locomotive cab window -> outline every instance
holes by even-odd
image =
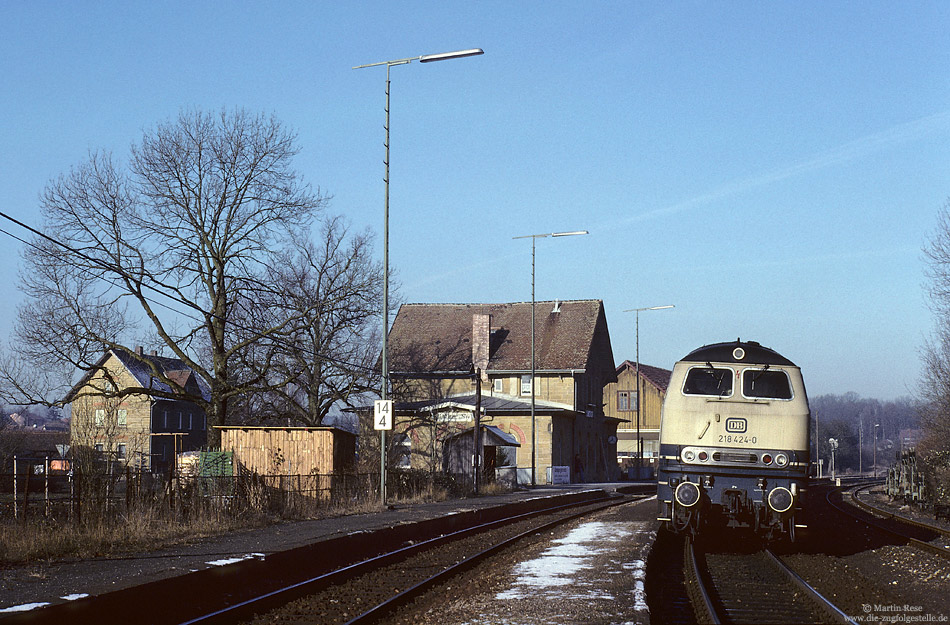
[[[755,369],[746,369],[743,373],[743,396],[751,398],[758,398],[788,400],[792,398],[792,391],[788,376],[783,370]]]
[[[689,395],[702,395],[724,397],[732,396],[732,387],[733,373],[731,369],[706,366],[691,368],[687,373],[683,393]]]

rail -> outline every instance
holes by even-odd
[[[444,545],[508,525],[540,516],[560,513],[579,506],[586,507],[583,511],[559,517],[555,520],[536,525],[529,529],[479,552],[413,584],[406,589],[386,597],[347,622],[354,625],[376,622],[388,613],[419,595],[436,583],[472,565],[511,543],[555,525],[591,513],[590,507],[596,505],[598,509],[631,502],[629,498],[613,498],[605,495],[599,499],[550,507],[476,525],[390,551],[326,573],[196,617],[185,621],[181,625],[203,625],[219,623],[231,623],[248,619],[255,615],[274,610],[294,600],[319,592],[372,573],[384,567],[407,560]]]
[[[840,489],[834,489],[826,493],[826,500],[832,507],[845,514],[896,538],[922,550],[950,559],[950,548],[934,544],[911,536],[906,532],[884,524],[874,517],[867,518],[871,513],[858,508],[864,514],[858,514],[842,501],[835,503],[831,496],[836,493],[841,494]],[[894,516],[889,519],[897,523],[932,531],[937,534],[945,534],[944,530],[920,523],[908,523],[904,517]]]
[[[950,531],[946,528],[931,524],[899,514],[861,500],[858,496],[859,491],[872,488],[876,483],[855,488],[851,493],[850,497],[853,504],[870,513],[876,515],[911,525],[949,537],[950,537]]]
[[[846,614],[812,587],[768,548],[749,553],[715,554],[711,565],[710,554],[698,555],[693,540],[686,540],[684,562],[688,569],[686,575],[692,588],[690,593],[699,622],[719,623],[810,622],[827,622],[855,624]]]

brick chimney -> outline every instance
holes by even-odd
[[[490,354],[491,315],[487,314],[473,314],[472,339],[472,358],[473,366],[477,369],[481,369],[483,382],[488,382],[488,377],[487,372]]]

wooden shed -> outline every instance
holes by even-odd
[[[468,477],[472,477],[472,468],[474,440],[474,426],[447,438],[444,443],[443,470],[448,473]],[[498,448],[517,448],[521,445],[514,436],[506,433],[497,427],[481,425],[481,441],[482,453],[478,463],[483,469],[485,479],[494,480],[499,463]],[[518,463],[513,453],[507,460],[515,465]]]
[[[339,474],[353,469],[356,457],[356,434],[334,427],[277,427],[219,426],[221,433],[221,450],[234,452],[235,467],[240,466],[249,471],[262,475],[324,475]]]

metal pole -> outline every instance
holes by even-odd
[[[384,201],[383,284],[383,303],[382,307],[383,325],[383,342],[381,356],[381,399],[388,399],[389,376],[388,363],[388,283],[389,265],[388,261],[389,229],[390,128],[390,68],[394,65],[404,65],[416,60],[423,63],[480,55],[484,52],[478,48],[426,55],[354,66],[354,69],[382,66],[386,65],[386,105],[384,179],[385,196]],[[386,500],[386,437],[385,430],[380,430],[380,500],[385,505]],[[395,420],[395,411],[393,411],[393,420]]]
[[[388,283],[389,261],[389,193],[390,165],[390,71],[391,65],[387,63],[386,68],[385,146],[384,171],[384,221],[383,262],[383,299],[382,304],[383,326],[383,342],[381,356],[381,400],[388,400],[388,385],[389,381],[388,360]],[[380,501],[382,505],[386,506],[386,430],[380,430]]]
[[[873,431],[873,470],[873,477],[877,478],[876,465],[876,458],[877,438],[876,433],[878,428],[880,427],[879,424],[875,424]]]
[[[641,421],[640,417],[641,411],[641,399],[640,394],[641,390],[640,371],[639,344],[639,310],[636,310],[636,369],[637,387],[636,404],[637,448],[637,457],[636,462],[637,476],[637,480],[641,479],[642,459],[642,442],[640,428]]]
[[[481,447],[481,441],[480,430],[481,424],[480,420],[481,406],[481,368],[475,368],[476,382],[476,391],[474,421],[473,456],[473,483],[475,496],[479,494]]]
[[[535,388],[536,366],[535,331],[535,273],[536,239],[543,237],[558,237],[590,234],[586,230],[582,231],[561,232],[537,234],[512,237],[515,239],[532,238],[532,284],[531,317],[530,325],[531,331],[531,375],[530,379],[531,397],[531,409],[530,413],[531,423],[531,482],[532,486],[536,485],[536,417]]]
[[[863,419],[859,418],[859,475],[863,477]]]
[[[623,312],[635,312],[636,316],[636,378],[637,382],[636,391],[636,415],[637,449],[636,462],[637,480],[641,477],[643,447],[641,432],[641,383],[640,368],[639,345],[639,311],[659,310],[675,308],[675,305],[664,305],[662,306],[646,307],[626,310]]]
[[[531,377],[530,381],[531,387],[531,436],[532,440],[531,453],[531,480],[532,486],[536,486],[536,434],[535,411],[535,377],[536,373],[535,336],[535,256],[536,238],[532,236],[532,263],[531,320],[530,324],[531,328]]]

